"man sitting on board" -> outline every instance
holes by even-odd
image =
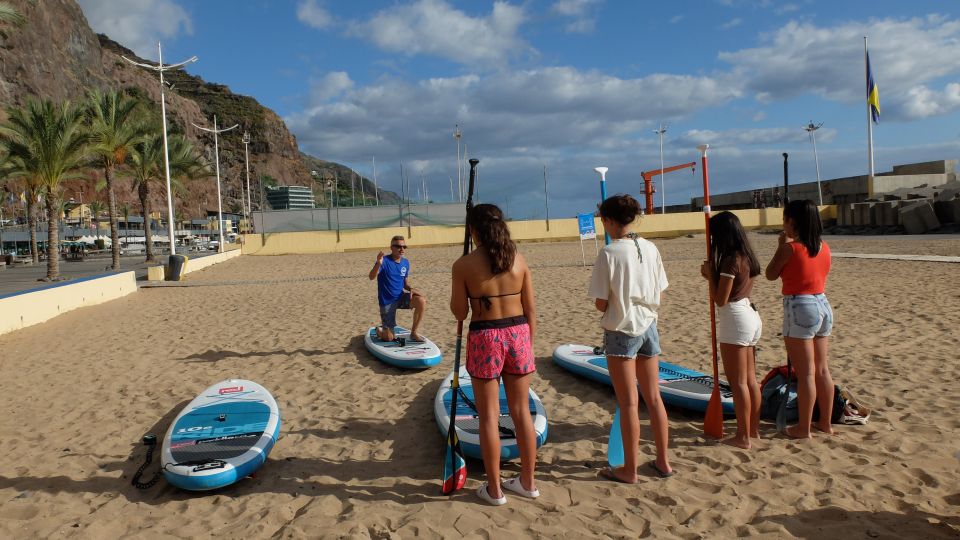
[[[383,250],[378,253],[376,262],[369,274],[369,280],[378,279],[378,297],[380,309],[381,324],[376,330],[378,339],[382,341],[394,341],[396,337],[394,331],[397,309],[414,309],[413,322],[409,339],[413,341],[424,341],[417,332],[426,306],[426,299],[419,291],[413,288],[409,281],[410,263],[404,256],[407,246],[404,236],[397,235],[392,238],[390,246],[390,257],[385,257]]]

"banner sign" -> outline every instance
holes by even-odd
[[[587,213],[583,214],[578,214],[578,221],[580,240],[588,239],[592,239],[596,238],[595,222],[593,213]]]

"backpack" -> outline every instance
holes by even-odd
[[[784,365],[771,370],[761,381],[761,417],[765,419],[775,421],[782,402],[786,397],[786,421],[790,423],[797,422],[799,418],[797,396],[797,381],[795,372],[790,365]],[[847,423],[842,421],[847,409],[847,401],[841,388],[835,384],[834,393],[834,401],[831,419],[831,423]],[[819,420],[819,406],[814,402],[813,421]],[[862,423],[867,422],[865,417]]]

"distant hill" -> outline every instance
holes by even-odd
[[[304,163],[310,171],[316,171],[317,190],[326,189],[326,180],[338,180],[338,194],[342,206],[349,206],[351,195],[351,176],[355,181],[353,189],[358,206],[362,204],[362,194],[366,194],[367,199],[374,199],[374,183],[372,179],[367,178],[347,167],[338,163],[327,161],[301,153],[301,157]],[[400,198],[395,192],[378,189],[380,205],[399,204]],[[327,196],[325,190],[323,197]]]

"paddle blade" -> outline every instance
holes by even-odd
[[[621,419],[620,407],[617,407],[612,423],[608,444],[608,463],[611,468],[621,467],[625,463],[623,442],[620,423]]]
[[[707,437],[716,438],[722,438],[724,433],[723,422],[723,408],[719,386],[715,384],[706,410],[704,425],[704,432]]]
[[[442,488],[442,494],[449,495],[460,489],[465,485],[467,474],[466,463],[460,447],[459,440],[454,429],[448,433],[446,450],[444,460],[444,466]]]
[[[778,432],[782,432],[785,431],[787,422],[786,418],[787,402],[789,398],[789,385],[785,384],[781,393],[781,398],[776,417],[776,427]]]

